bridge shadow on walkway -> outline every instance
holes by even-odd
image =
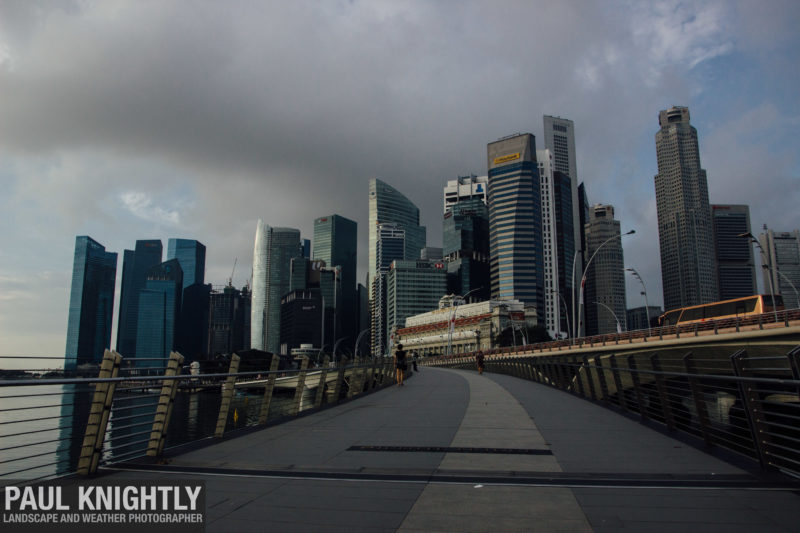
[[[109,474],[116,479],[202,479],[206,481],[208,531],[459,531],[586,532],[590,531],[797,532],[800,515],[800,483],[772,479],[750,473],[602,407],[539,384],[507,376],[425,367],[402,387],[392,387],[327,410],[171,457],[169,465],[131,464]]]

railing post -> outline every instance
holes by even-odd
[[[627,359],[629,371],[634,387],[635,394],[636,394],[638,410],[642,420],[647,420],[648,418],[646,411],[643,391],[641,386],[641,382],[634,355],[629,355]]]
[[[584,372],[586,376],[589,387],[591,399],[596,401],[597,398],[592,371],[588,355],[584,355],[583,358]]]
[[[280,361],[280,356],[277,354],[273,354],[270,366],[269,373],[265,387],[259,415],[259,425],[267,425],[269,410],[276,380]]]
[[[346,357],[342,356],[340,359],[337,375],[337,379],[334,388],[332,402],[338,403],[341,394],[341,390],[344,379],[345,373],[345,368],[348,361]]]
[[[800,381],[800,345],[789,352],[787,356],[794,380]]]
[[[768,444],[767,440],[768,428],[764,417],[763,410],[759,408],[761,403],[757,389],[750,383],[739,381],[739,387],[744,411],[752,437],[755,451],[762,469],[768,468],[767,450],[766,449]],[[743,377],[745,372],[743,359],[746,355],[746,350],[739,350],[731,356],[732,365],[734,372],[737,377]]]
[[[570,358],[571,365],[574,370],[574,377],[576,384],[577,390],[580,396],[586,396],[584,387],[583,382],[581,378],[580,371],[580,363],[577,358],[574,356]]]
[[[294,400],[290,412],[290,416],[295,416],[299,413],[301,405],[303,393],[305,388],[305,380],[309,363],[309,358],[306,356],[301,356],[301,362],[300,371],[298,372],[297,385],[295,392]]]
[[[612,354],[609,359],[609,361],[615,385],[617,389],[617,395],[619,402],[619,404],[623,411],[627,411],[628,410],[626,397],[619,371],[616,359],[616,354]]]
[[[95,474],[99,463],[116,385],[114,382],[95,383],[95,390],[77,468],[78,474],[85,475]],[[105,350],[98,375],[99,379],[117,378],[122,356],[110,350]]]
[[[657,354],[653,354],[650,359],[652,368],[656,373],[654,376],[664,419],[666,425],[669,430],[675,430],[675,425],[674,417],[670,407],[663,375],[657,373],[662,371],[659,359]]]
[[[174,401],[178,385],[178,379],[167,379],[162,382],[161,394],[159,398],[146,454],[152,457],[158,457],[162,455],[171,418]],[[180,368],[184,361],[184,357],[177,352],[172,351],[170,355],[164,377],[173,377],[179,374]]]
[[[229,375],[226,380],[222,385],[220,409],[215,432],[215,437],[220,438],[224,435],[231,401],[234,393],[236,377],[235,375],[238,371],[240,360],[239,355],[232,354],[229,369]]]
[[[327,376],[329,364],[329,355],[325,355],[323,360],[318,382],[314,405],[317,408],[321,407],[323,399]]]
[[[371,364],[368,377],[368,390],[374,389],[375,385],[375,376],[376,368],[377,364],[375,358],[371,358]]]
[[[706,404],[703,395],[703,389],[696,377],[690,377],[698,374],[694,362],[692,353],[690,352],[685,355],[683,359],[686,371],[689,375],[688,379],[698,417],[698,421],[704,440],[708,446],[713,446],[713,439],[710,430],[710,422]]]

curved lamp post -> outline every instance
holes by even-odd
[[[744,237],[750,239],[750,241],[758,247],[762,261],[762,269],[766,270],[769,268],[766,263],[766,255],[758,240],[749,232],[746,233],[738,234],[737,237]],[[768,279],[772,301],[774,320],[776,323],[778,320],[775,302],[775,295],[771,271],[768,275]]]
[[[571,336],[570,323],[569,319],[569,315],[566,301],[562,294],[559,291],[551,289],[550,292],[558,295],[564,305],[564,314],[567,324],[567,332],[568,338],[572,337]],[[559,317],[559,323],[560,321],[560,315]],[[560,323],[559,328],[560,330]]]
[[[355,350],[354,355],[355,358],[358,358],[358,350],[360,342],[362,338],[366,333],[370,331],[370,328],[367,328],[362,331],[359,334],[356,339],[354,350]]]
[[[483,289],[482,286],[471,290],[462,296],[460,295],[454,295],[451,306],[452,310],[449,318],[448,325],[448,354],[452,356],[452,340],[454,328],[454,323],[456,311],[456,305],[455,303],[457,299],[464,302],[467,296],[476,291]]]
[[[642,278],[637,271],[633,268],[626,268],[626,270],[632,273],[638,280],[641,284],[643,288],[643,292],[640,294],[644,295],[647,321],[648,337],[651,335],[650,317],[649,312],[649,307],[647,297],[646,287],[644,282]]]
[[[617,334],[622,333],[622,330],[620,322],[617,316],[611,308],[607,305],[601,302],[597,301],[596,301],[592,304],[597,304],[602,306],[608,310],[611,313],[615,320],[617,325]]]
[[[581,336],[583,333],[583,321],[581,316],[581,312],[583,305],[583,291],[589,266],[590,266],[592,261],[600,250],[609,242],[618,238],[621,240],[621,237],[634,234],[635,230],[631,229],[629,232],[619,235],[614,235],[603,242],[594,252],[587,263],[582,276],[580,285],[580,289],[578,307],[578,323],[576,336]]]

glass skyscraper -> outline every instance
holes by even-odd
[[[394,261],[387,274],[387,331],[390,335],[396,329],[405,327],[405,318],[437,309],[441,298],[447,289],[447,275],[444,263],[438,261],[420,260],[413,261]]]
[[[136,348],[136,359],[166,358],[175,347],[175,343],[179,317],[181,312],[183,272],[177,259],[172,259],[148,269],[146,274],[144,287],[139,294]],[[157,361],[147,361],[138,366],[165,366]]]
[[[776,295],[781,293],[786,309],[795,309],[800,308],[800,299],[798,291],[800,287],[800,229],[786,232],[777,232],[767,228],[759,237],[760,244],[764,255],[761,256],[764,278],[764,293],[769,293],[771,286]]]
[[[448,292],[458,295],[464,295],[473,291],[468,298],[471,301],[489,300],[490,290],[489,263],[489,221],[488,208],[481,198],[472,198],[450,204],[443,220],[443,259],[447,263],[448,279]]]
[[[378,233],[378,224],[396,224],[405,231],[405,246],[403,259],[414,260],[420,257],[420,250],[426,246],[426,228],[420,225],[419,208],[393,187],[378,179],[370,179],[369,184],[369,266],[369,281],[371,285],[378,268],[376,260]]]
[[[719,300],[719,294],[715,263],[713,232],[707,185],[706,171],[701,168],[697,132],[690,122],[689,110],[685,107],[674,107],[659,112],[660,129],[655,136],[657,154],[658,172],[654,179],[655,184],[664,302],[665,312],[677,308],[702,304]]]
[[[374,279],[370,280],[372,286],[371,305],[372,350],[374,355],[383,355],[389,345],[387,325],[386,321],[387,315],[387,278],[392,262],[396,260],[402,260],[405,248],[405,231],[397,224],[380,224],[377,228],[376,255],[377,270]]]
[[[251,317],[251,348],[276,353],[280,351],[280,342],[281,298],[290,290],[291,259],[304,256],[299,230],[291,228],[273,228],[258,219],[254,248]]]
[[[161,263],[163,248],[160,240],[137,240],[135,250],[124,250],[117,336],[117,351],[124,357],[134,357],[136,353],[136,343],[138,327],[139,307],[139,293],[144,287],[147,273],[149,269]]]
[[[586,325],[584,329],[587,335],[613,333],[626,330],[626,291],[624,275],[624,260],[621,239],[620,222],[614,219],[614,208],[609,205],[596,205],[591,208],[589,221],[585,229],[588,258],[594,256],[586,275],[585,300]],[[608,239],[617,238],[603,245]]]
[[[168,240],[167,259],[177,259],[179,262],[183,271],[183,289],[195,284],[203,284],[205,268],[206,248],[203,244],[196,240],[171,238]]]
[[[100,363],[105,349],[110,347],[117,261],[117,254],[105,251],[104,247],[88,236],[76,236],[68,320],[65,360],[65,369],[73,369],[79,364]]]
[[[720,300],[751,296],[757,293],[757,286],[752,242],[748,239],[738,235],[751,233],[749,210],[747,205],[719,205],[712,205],[712,215]]]
[[[512,299],[521,301],[528,307],[534,307],[539,324],[544,324],[545,314],[544,287],[544,269],[540,186],[534,136],[528,133],[503,138],[487,145],[489,188],[490,267],[492,299]]]
[[[346,346],[353,345],[359,332],[356,313],[357,235],[357,223],[340,215],[335,214],[315,219],[314,224],[313,255],[314,260],[323,260],[328,267],[339,267],[338,277],[341,293],[340,297],[336,303],[336,315],[341,329],[336,334],[334,342],[343,336],[348,338],[342,343]],[[326,304],[333,304],[326,299]]]

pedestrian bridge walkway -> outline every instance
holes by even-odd
[[[328,409],[234,438],[207,439],[208,446],[167,450],[167,465],[142,461],[101,469],[114,479],[202,479],[206,481],[208,531],[516,531],[535,532],[574,531],[795,532],[800,518],[800,482],[739,468],[623,415],[546,385],[499,374],[478,375],[475,371],[425,367],[402,387],[393,386]]]

